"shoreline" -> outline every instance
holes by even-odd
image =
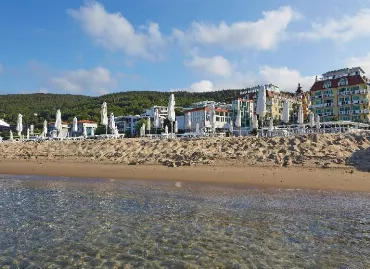
[[[11,161],[5,160],[0,163],[0,174],[15,175],[49,176],[56,177],[93,178],[125,180],[166,181],[196,183],[203,183],[219,185],[221,184],[265,189],[267,188],[290,189],[326,190],[347,191],[370,192],[370,180],[369,173],[355,170],[353,167],[329,168],[325,169],[321,168],[292,166],[288,167],[260,166],[228,166],[214,165],[170,168],[162,165],[131,165],[100,163],[89,163],[58,161]]]

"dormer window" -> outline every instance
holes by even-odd
[[[331,88],[331,80],[327,80],[326,82],[325,80],[323,87],[326,88]]]
[[[348,85],[348,81],[347,77],[343,77],[339,80],[338,85],[339,86],[347,86]]]

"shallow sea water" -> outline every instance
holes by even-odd
[[[262,190],[221,186],[193,185],[183,183],[126,181],[8,176],[2,175],[0,179],[0,268],[370,268],[370,194],[362,193],[327,192],[295,190]]]

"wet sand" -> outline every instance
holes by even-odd
[[[96,178],[119,179],[142,180],[165,180],[196,183],[211,183],[246,186],[264,188],[304,189],[353,191],[370,192],[370,174],[367,172],[360,172],[350,167],[332,168],[315,168],[294,166],[288,167],[248,166],[222,166],[218,165],[185,167],[178,167],[172,168],[159,165],[135,165],[92,163],[85,163],[58,161],[59,162],[43,161],[2,161],[0,164],[0,174],[56,176],[63,176],[81,178]]]

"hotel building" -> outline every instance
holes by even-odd
[[[320,79],[316,79],[310,90],[310,97],[311,101],[310,110],[321,117],[321,121],[330,121],[337,120],[354,121],[369,122],[370,118],[370,106],[369,102],[370,98],[370,86],[369,81],[366,77],[364,72],[361,67],[357,67],[353,68],[347,68],[324,73]]]
[[[210,110],[211,104],[214,103],[215,107],[215,130],[228,130],[230,121],[232,117],[232,110],[231,105],[227,105],[226,103],[219,103],[211,101],[203,101],[192,104],[190,107],[183,109],[185,115],[190,112],[191,124],[191,129],[194,130],[196,129],[196,125],[199,124],[200,129],[204,129],[206,131],[211,131]]]
[[[290,108],[292,115],[296,109],[297,105],[299,102],[299,98],[297,98],[296,94],[292,93],[285,92],[281,92],[279,87],[275,85],[271,84],[262,85],[266,90],[266,119],[272,118],[275,120],[281,120],[284,102],[287,98],[289,100]],[[242,99],[250,100],[257,104],[257,102],[260,85],[253,87],[244,89],[240,94]],[[253,107],[253,114],[256,110],[256,104]]]

